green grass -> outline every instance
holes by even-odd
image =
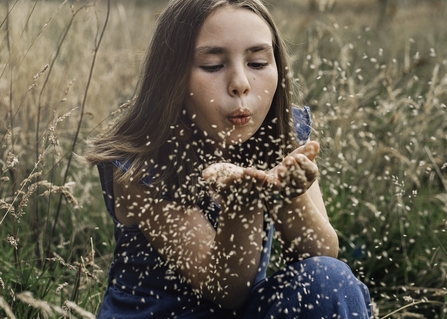
[[[340,237],[340,258],[347,261],[357,276],[370,287],[376,318],[447,318],[447,122],[447,30],[445,26],[447,4],[441,0],[441,6],[412,3],[398,6],[394,16],[388,16],[387,23],[377,28],[378,7],[367,1],[339,0],[332,11],[308,13],[305,1],[271,1],[273,13],[288,41],[292,56],[294,74],[301,88],[300,98],[311,107],[314,117],[314,137],[323,145],[319,162],[323,193],[330,218]],[[107,273],[113,250],[113,225],[105,210],[96,170],[85,166],[70,155],[72,150],[81,154],[87,138],[95,135],[109,124],[114,111],[131,97],[139,75],[139,69],[156,17],[164,2],[159,0],[141,8],[141,3],[112,3],[107,20],[107,5],[102,2],[18,2],[10,0],[0,10],[0,111],[7,116],[0,118],[0,252],[0,316],[23,318],[81,317],[82,308],[92,314],[97,313],[107,282]],[[271,268],[278,267],[276,258]]]

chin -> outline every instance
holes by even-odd
[[[236,136],[231,136],[231,135],[226,139],[226,143],[232,145],[241,144],[247,141],[253,134],[239,134]]]

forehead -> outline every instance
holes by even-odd
[[[249,9],[227,5],[213,12],[208,16],[199,32],[196,46],[207,45],[218,45],[223,43],[232,44],[263,44],[263,43],[272,45],[273,40],[271,28],[264,19]]]

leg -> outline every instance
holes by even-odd
[[[328,257],[313,257],[290,265],[261,282],[254,288],[252,296],[241,318],[300,318],[304,319],[339,318],[343,319],[350,318],[360,318],[365,319],[371,317],[369,293],[365,285],[358,281],[346,264],[336,259]]]

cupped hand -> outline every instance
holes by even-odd
[[[246,168],[228,163],[216,163],[211,165],[204,170],[202,174],[205,181],[209,183],[214,192],[225,198],[232,200],[236,197],[239,203],[252,203],[255,199],[272,197],[275,193],[279,194],[286,199],[295,197],[304,193],[312,184],[318,176],[318,167],[313,161],[319,151],[319,143],[312,141],[296,149],[283,159],[281,163],[274,168],[268,171],[259,170],[254,168]]]
[[[273,175],[269,175],[264,171],[253,168],[246,168],[228,163],[217,163],[211,165],[204,170],[202,174],[205,181],[209,183],[213,191],[225,198],[222,199],[228,198],[233,201],[235,195],[240,203],[252,203],[256,200],[263,197],[265,190],[273,187],[274,182]]]
[[[287,156],[283,160],[280,164],[268,172],[269,180],[273,182],[275,190],[281,194],[286,200],[300,195],[307,191],[307,190],[318,177],[319,173],[317,165],[313,162],[319,151],[319,144],[313,140],[297,148]]]

